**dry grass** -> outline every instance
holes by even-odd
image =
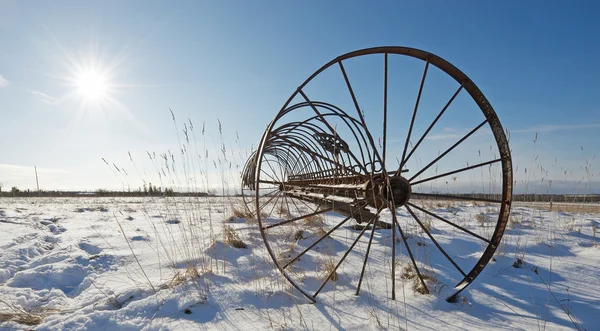
[[[412,265],[406,265],[401,268],[401,276],[400,274],[401,279],[408,280],[412,281],[412,288],[414,292],[422,294],[429,294],[429,289],[423,286],[423,285]],[[431,274],[422,270],[420,270],[424,282],[429,282],[433,284],[436,289],[439,284],[438,280]],[[396,263],[399,264],[399,262]]]
[[[321,227],[325,225],[325,224],[322,217],[319,215],[314,215],[304,219],[304,223],[306,226],[317,227]]]
[[[514,215],[510,215],[508,222],[508,224],[511,228],[515,229],[514,228],[521,223],[521,219],[517,219],[519,218],[512,216]]]
[[[297,241],[303,239],[304,239],[304,231],[302,230],[297,230],[294,234],[294,240]]]
[[[12,304],[8,302],[4,301],[0,299],[0,304],[3,309],[0,309],[0,323],[5,322],[12,321],[22,325],[33,326],[40,324],[43,320],[43,315],[36,313],[27,311],[19,305]]]
[[[245,219],[249,218],[253,218],[253,214],[246,208],[243,206],[232,206],[232,216],[238,218],[245,218]]]
[[[336,265],[332,257],[325,257],[327,258],[322,259],[320,263],[319,267],[322,271],[322,278],[324,279],[329,276],[329,280],[336,281],[337,281],[339,276],[338,275],[337,271],[334,271]]]
[[[234,228],[228,225],[225,225],[223,229],[223,241],[231,246],[235,248],[247,248],[247,244],[242,241],[239,237]]]
[[[433,225],[432,218],[425,214],[421,216],[421,220],[425,229],[430,232],[433,229]]]
[[[315,235],[319,238],[324,236],[328,233],[327,232],[324,228],[320,227],[316,230]]]
[[[164,284],[159,287],[162,289],[172,288],[184,283],[189,280],[196,279],[200,277],[200,271],[193,265],[189,265],[185,270],[181,271],[182,270],[177,270],[171,280]]]
[[[280,205],[277,212],[280,217],[292,218],[292,217],[288,209],[284,205]]]
[[[569,213],[600,213],[600,204],[592,203],[587,204],[573,203],[562,203],[540,202],[517,202],[513,204],[514,206],[527,207],[545,211],[551,211]]]
[[[486,218],[484,214],[482,213],[480,213],[476,215],[475,218],[481,227],[485,225]]]
[[[33,326],[37,325],[41,323],[43,319],[40,315],[36,314],[26,313],[0,313],[0,322],[4,322],[13,321],[17,323],[29,326]]]

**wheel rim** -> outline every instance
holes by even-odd
[[[465,74],[448,62],[428,52],[404,47],[379,47],[352,52],[334,59],[315,72],[292,94],[265,132],[258,149],[245,164],[242,178],[244,201],[258,222],[264,243],[276,266],[290,283],[312,302],[330,283],[336,283],[339,269],[345,263],[360,267],[343,271],[348,287],[353,287],[359,295],[369,265],[375,265],[379,257],[390,261],[380,263],[380,269],[388,269],[391,286],[390,297],[395,300],[399,271],[396,266],[399,256],[411,267],[425,294],[430,291],[428,276],[419,264],[417,241],[407,233],[410,224],[421,231],[421,235],[458,275],[455,291],[448,299],[453,299],[478,276],[493,256],[507,224],[512,192],[512,164],[507,140],[497,115],[483,94]],[[388,100],[390,96],[388,83],[392,56],[421,60],[424,66],[414,107],[407,115],[410,120],[397,167],[392,169],[389,155]],[[446,112],[464,90],[485,118],[442,152],[414,170],[405,169],[427,144],[427,138],[440,123]],[[369,130],[368,116],[361,106],[344,63],[367,57],[378,57],[383,67],[383,127],[377,140]],[[417,140],[412,134],[428,72],[433,68],[450,77],[459,86]],[[492,204],[497,211],[487,223],[496,222],[492,230],[489,225],[485,235],[445,213],[424,205],[424,200],[433,199]],[[337,66],[354,107],[338,107],[331,102],[311,100],[306,88],[322,74]],[[482,128],[494,144],[496,157],[438,173],[437,166],[474,137],[482,138]],[[427,185],[446,179],[459,177],[468,172],[481,171],[489,166],[489,183],[497,182],[495,191],[483,189],[475,194],[466,194],[455,191],[442,194],[426,189]],[[482,241],[483,245],[479,252],[473,252],[469,258],[472,267],[464,267],[444,242],[445,237],[434,232],[425,225],[424,218],[428,218],[452,230]],[[352,223],[367,224],[359,230],[348,228]],[[332,263],[322,263],[321,259],[331,259]],[[492,167],[500,167],[497,172],[492,173]],[[385,229],[391,223],[393,230]]]

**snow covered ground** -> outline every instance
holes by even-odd
[[[510,223],[494,259],[455,304],[446,302],[454,284],[440,271],[433,294],[424,295],[414,291],[410,281],[397,277],[397,300],[390,300],[388,281],[372,276],[367,278],[360,296],[354,296],[357,279],[349,276],[362,266],[359,255],[341,266],[339,279],[327,286],[312,305],[280,276],[266,251],[256,222],[231,216],[243,205],[239,198],[81,198],[0,198],[0,329],[58,329],[137,330],[194,329],[247,330],[278,329],[356,330],[375,329],[437,329],[568,330],[575,329],[600,330],[600,248],[594,230],[600,227],[600,214],[586,209],[560,207],[548,212],[548,206],[513,205]],[[489,207],[464,204],[449,208],[439,207],[435,212],[451,215],[473,230],[483,226],[471,221],[475,215],[490,214]],[[464,236],[448,251],[453,257],[482,245],[475,237]],[[441,238],[456,239],[459,234],[433,221],[432,227]],[[232,239],[238,239],[248,247],[231,247]],[[439,256],[432,252],[431,259],[434,270]],[[368,232],[360,243],[363,253]],[[386,235],[384,230],[377,230],[378,238]],[[436,250],[431,244],[426,249]]]

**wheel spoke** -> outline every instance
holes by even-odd
[[[310,211],[312,208],[307,202],[302,199],[298,198],[293,195],[290,195],[291,200],[292,199],[296,199],[303,203]],[[286,194],[285,191],[284,194]]]
[[[271,164],[272,160],[265,160],[267,164],[271,170],[276,179],[276,181],[281,182],[283,181],[277,176],[277,172],[274,169]],[[281,166],[280,169],[281,171]]]
[[[386,159],[386,154],[387,132],[387,116],[388,82],[388,53],[384,53],[384,104],[383,109],[384,115],[383,113],[384,118],[383,125],[383,143],[382,150],[383,148],[382,157],[382,161],[385,169]]]
[[[500,159],[497,159],[481,163],[463,168],[453,171],[445,173],[425,179],[421,180],[411,183],[411,185],[416,185],[433,180],[443,177],[458,173],[476,168],[492,164],[498,162],[502,161],[501,157]]]
[[[420,226],[423,230],[428,236],[438,249],[448,260],[463,276],[464,277],[466,277],[466,274],[446,252],[433,237],[430,232],[423,224],[417,216],[408,205],[405,205],[406,209],[408,210],[411,215]]]
[[[356,109],[360,119],[361,119],[361,123],[365,123],[364,117],[361,110],[359,106],[355,95],[344,67],[341,61],[339,61],[338,64],[343,75],[345,82],[350,94]]]
[[[375,231],[375,223],[373,223],[368,244],[367,249],[365,253],[364,261],[361,273],[357,287],[356,293],[354,294],[359,295],[360,290],[363,278],[365,272],[371,246]],[[381,212],[384,208],[380,208],[373,219],[376,220]]]
[[[334,210],[332,208],[329,208],[317,211],[316,211],[310,214],[304,215],[297,217],[278,223],[267,226],[263,226],[263,230],[265,230],[283,225],[287,224],[310,217],[314,216],[331,211],[332,210]]]
[[[367,224],[361,231],[357,237],[351,245],[346,251],[340,260],[336,265],[329,273],[326,277],[326,278],[320,286],[313,296],[313,298],[317,298],[316,297],[340,266],[348,255],[353,249],[356,244],[360,239],[363,235],[368,227],[370,225],[374,227],[374,222],[376,218],[372,218]]]
[[[426,293],[429,293],[429,290],[425,283],[423,278],[417,265],[411,250],[410,249],[403,231],[397,219],[396,213],[394,207],[394,210],[390,210],[392,214],[392,217],[394,222],[398,228],[405,247],[406,248],[413,265],[414,268],[419,278],[421,283],[425,289]],[[395,263],[395,260],[391,262]]]
[[[280,194],[275,197],[277,197],[274,203],[273,202],[273,206],[270,211],[268,215],[270,216],[272,215],[274,210],[277,205],[277,201],[278,202],[280,198],[283,194]]]
[[[434,126],[451,104],[462,89],[463,88],[463,84],[461,84],[457,90],[450,99],[441,111],[427,129],[418,141],[411,150],[411,152],[409,153],[401,164],[398,171],[400,171],[406,164],[410,158]],[[399,174],[398,172],[397,175]]]
[[[485,119],[484,121],[472,130],[462,138],[443,153],[435,159],[422,169],[419,172],[409,179],[409,182],[411,182],[422,173],[428,169],[434,164],[450,152],[456,147],[482,127],[489,120]]]
[[[413,204],[409,202],[407,205],[414,208],[419,210],[431,216],[452,226],[481,240],[485,242],[490,243],[490,240],[486,239],[483,237],[474,233],[473,232],[450,221],[440,216],[421,207]]]
[[[353,211],[350,216],[347,217],[342,221],[335,226],[325,234],[318,239],[309,246],[295,257],[286,263],[281,269],[285,269],[305,254],[311,249],[341,226],[344,224],[354,216],[356,212],[365,207],[367,204],[365,203],[360,207]]]
[[[261,198],[267,197],[273,194],[274,193],[280,192],[279,189],[275,189],[271,191],[270,192],[265,194],[260,197]],[[253,198],[245,203],[248,205],[253,204],[253,203],[258,200],[256,198]]]
[[[356,109],[360,119],[360,121],[365,129],[367,127],[362,110],[360,108],[346,72],[341,60],[338,64],[342,73],[348,89]],[[374,166],[373,157],[371,154],[369,149],[367,149],[368,158],[371,162],[372,167],[371,172],[375,171],[373,170]],[[376,153],[376,147],[372,138],[369,133],[369,139],[371,144],[373,148],[373,152]],[[364,168],[365,173],[369,172]],[[368,130],[367,131],[368,134]]]
[[[396,231],[392,224],[392,230],[393,228],[392,235],[392,300],[395,300],[395,296],[396,280],[395,276],[396,274],[396,265],[395,261],[396,249]],[[395,204],[394,207],[394,211],[391,213],[395,214]]]
[[[300,209],[296,203],[294,198],[291,195],[289,198],[290,202],[291,201],[295,208],[298,214],[301,214],[302,212],[301,213]],[[320,207],[318,206],[316,206],[318,207],[314,210],[316,210]],[[287,197],[287,194],[286,195]]]
[[[271,179],[274,184],[275,182],[279,184],[280,183],[282,182],[280,181],[279,181],[272,176],[267,173],[262,167],[261,169],[261,173],[263,173],[263,174]]]
[[[325,120],[322,114],[321,114],[313,103],[307,96],[301,88],[299,88],[298,91],[305,100],[310,106],[319,118],[322,123],[326,125],[332,134],[335,133],[335,129]]]
[[[405,159],[408,146],[411,136],[413,127],[415,120],[423,88],[427,73],[429,64],[429,60],[427,60],[425,66],[420,84],[418,93],[410,124],[407,136],[405,143],[401,160],[401,165],[405,163]],[[401,166],[398,168],[400,169],[403,167]]]
[[[277,195],[275,195],[269,198],[269,200],[261,206],[259,207],[258,212],[259,212],[274,199],[283,193],[281,191],[277,191]],[[258,201],[260,201],[259,199]]]

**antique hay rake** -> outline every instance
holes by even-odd
[[[441,283],[456,282],[455,290],[447,299],[451,301],[482,272],[498,247],[508,220],[512,194],[512,167],[509,146],[498,117],[482,92],[464,73],[442,58],[422,50],[404,47],[377,47],[351,52],[338,57],[321,67],[296,89],[265,131],[258,148],[246,162],[242,176],[242,189],[246,206],[257,220],[266,248],[277,267],[290,284],[314,303],[318,294],[333,286],[354,291],[358,295],[367,282],[373,292],[384,292],[394,300],[398,281],[411,281],[418,292],[429,293]],[[471,213],[485,206],[485,212]]]

